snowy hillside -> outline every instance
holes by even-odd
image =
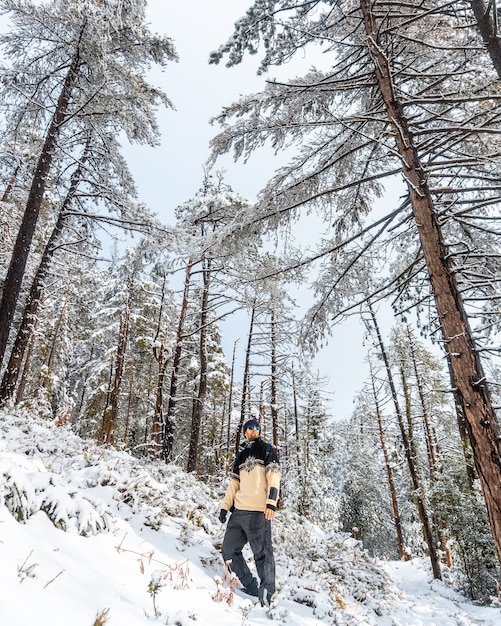
[[[267,610],[253,604],[225,575],[219,548],[224,530],[216,519],[225,485],[207,486],[174,466],[142,464],[125,453],[100,448],[75,436],[70,430],[22,413],[0,415],[0,586],[1,591],[0,618],[1,626],[100,626],[143,626],[156,623],[183,626],[204,625],[266,624],[270,618],[292,626],[324,624],[408,626],[429,625],[452,626],[480,624],[491,626],[501,623],[501,609],[475,607],[441,583],[433,582],[422,562],[381,563],[367,557],[359,544],[343,534],[326,533],[281,510],[274,521],[274,542],[276,547],[278,595],[273,607]]]

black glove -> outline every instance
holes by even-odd
[[[226,519],[228,511],[224,509],[222,509],[220,510],[219,519],[221,523],[223,523],[227,520]]]

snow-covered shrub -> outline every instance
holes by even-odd
[[[6,459],[0,459],[0,506],[5,506],[17,521],[24,522],[29,518],[37,508],[35,492],[31,483],[24,472],[20,470]]]
[[[104,531],[109,527],[110,515],[103,503],[96,502],[82,496],[77,492],[73,492],[49,486],[40,493],[40,509],[46,513],[55,526],[65,531],[73,529],[83,536],[94,535]]]
[[[47,472],[25,472],[3,458],[0,462],[0,506],[5,506],[17,521],[26,522],[36,511],[44,511],[55,525],[63,530],[68,531],[74,528],[80,535],[87,535],[96,534],[107,529],[109,525],[110,514],[106,507],[103,503],[95,501],[88,496],[82,496],[79,491],[64,483],[59,477]]]

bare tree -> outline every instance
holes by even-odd
[[[403,560],[405,553],[405,545],[403,536],[401,520],[394,478],[386,443],[383,421],[379,400],[375,374],[372,370],[372,363],[370,367],[371,373],[371,384],[379,435],[385,466],[392,505],[393,516],[395,528],[399,558]]]
[[[164,418],[163,414],[164,406],[164,388],[166,377],[167,368],[170,362],[172,356],[169,346],[169,338],[168,327],[164,329],[163,339],[159,341],[162,329],[163,318],[166,296],[166,278],[164,275],[163,280],[157,326],[153,342],[153,355],[157,365],[154,410],[152,418],[151,431],[149,434],[150,444],[150,453],[152,457],[158,456],[161,449]]]

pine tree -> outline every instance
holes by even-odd
[[[161,65],[177,58],[170,39],[152,36],[144,26],[145,2],[89,2],[81,0],[53,0],[41,4],[30,0],[3,0],[2,9],[10,14],[13,26],[10,32],[3,35],[1,43],[12,65],[5,71],[0,101],[10,111],[5,125],[9,136],[22,135],[25,126],[38,129],[41,137],[38,159],[34,170],[23,216],[3,286],[0,304],[0,361],[3,361],[30,250],[45,194],[48,179],[58,159],[64,159],[69,141],[74,143],[83,125],[104,131],[124,130],[131,140],[154,143],[157,136],[155,110],[159,103],[170,104],[165,94],[149,85],[142,76],[154,62]]]

